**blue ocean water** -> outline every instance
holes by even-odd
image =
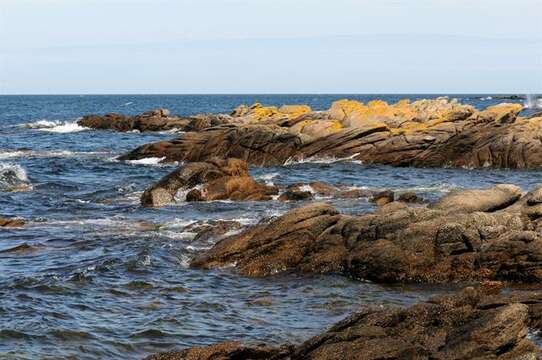
[[[234,339],[261,341],[272,343],[300,342],[318,333],[363,304],[410,304],[438,292],[449,291],[450,287],[408,286],[389,287],[332,276],[302,276],[288,275],[265,279],[249,279],[236,276],[230,270],[208,271],[189,269],[186,264],[193,255],[211,246],[212,242],[198,242],[183,227],[195,222],[205,223],[214,219],[237,220],[244,224],[254,223],[265,217],[276,216],[302,203],[268,202],[264,203],[238,202],[180,203],[160,209],[144,209],[139,206],[139,197],[146,186],[173,170],[175,165],[160,165],[152,161],[121,162],[114,160],[117,156],[142,144],[174,137],[172,133],[122,133],[84,129],[75,124],[76,119],[86,114],[114,112],[135,114],[158,107],[168,108],[175,114],[231,112],[238,104],[260,102],[267,105],[308,104],[315,110],[327,109],[334,100],[348,98],[364,101],[382,99],[392,103],[403,98],[431,98],[435,95],[100,95],[78,96],[0,96],[0,188],[10,175],[24,180],[33,190],[20,192],[0,192],[0,216],[20,216],[30,221],[23,229],[0,229],[0,358],[76,358],[81,359],[141,357],[155,352]],[[430,200],[453,189],[490,186],[499,183],[514,183],[528,190],[540,181],[540,171],[394,168],[327,159],[314,160],[280,167],[250,169],[253,175],[262,181],[283,185],[299,182],[321,181],[360,188],[414,191]],[[320,199],[332,203],[342,211],[354,214],[370,211],[373,206],[364,200]],[[502,101],[519,103],[523,100],[501,100],[491,95],[457,95],[460,101],[482,108]]]

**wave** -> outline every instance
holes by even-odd
[[[24,150],[4,150],[0,152],[0,159],[27,158],[66,158],[71,157],[90,156],[103,155],[111,153],[109,152],[86,152],[58,151],[46,151]]]
[[[18,126],[29,129],[33,129],[41,131],[57,133],[70,133],[83,131],[91,129],[89,128],[83,127],[72,121],[65,121],[53,120],[55,121],[47,120],[40,120],[35,122],[24,124]]]
[[[360,154],[356,153],[350,156],[340,158],[329,156],[313,156],[305,158],[290,158],[285,161],[284,166],[289,166],[299,164],[309,163],[316,164],[328,164],[340,162],[348,162],[361,165],[364,163],[360,160],[357,160],[354,158]]]
[[[177,163],[163,163],[161,162],[167,158],[165,157],[147,157],[149,158],[145,158],[134,160],[127,160],[124,162],[130,164],[135,165],[156,166],[166,166],[177,165]]]
[[[6,163],[0,163],[0,191],[27,191],[32,189],[31,185],[29,182],[25,169],[20,166],[21,165]]]

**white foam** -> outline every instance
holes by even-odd
[[[63,158],[85,156],[93,156],[107,154],[110,152],[83,152],[61,151],[45,151],[23,150],[5,150],[0,152],[0,159],[26,158]]]
[[[355,160],[355,157],[359,155],[359,153],[356,153],[350,156],[341,158],[321,156],[314,156],[306,158],[290,158],[285,161],[284,166],[289,166],[293,165],[306,163],[323,164],[328,164],[340,162],[348,162],[361,165],[363,162],[359,160]]]
[[[57,133],[69,133],[78,132],[88,130],[90,129],[79,125],[75,122],[54,120],[47,120],[45,119],[30,123],[19,125],[21,127],[38,130],[41,131]]]
[[[167,157],[147,157],[149,158],[144,158],[136,160],[127,160],[126,162],[130,164],[139,165],[152,165],[156,166],[157,165],[161,165],[160,162],[164,160]]]
[[[6,191],[29,190],[30,184],[28,183],[28,179],[26,171],[20,165],[8,163],[0,163],[0,190]]]

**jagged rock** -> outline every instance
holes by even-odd
[[[250,200],[255,201],[270,200],[271,196],[279,193],[277,188],[258,183],[249,174],[246,162],[232,158],[226,160],[216,158],[203,162],[190,163],[182,166],[145,190],[141,199],[142,205],[156,207],[162,206],[175,201],[175,197],[179,190],[190,190],[186,197],[186,201],[204,201],[229,199],[234,200]],[[191,189],[197,186],[202,189]]]
[[[15,218],[4,218],[0,217],[0,227],[9,228],[22,227],[24,224],[25,226],[25,221],[23,219]]]
[[[293,210],[270,222],[257,225],[237,235],[224,239],[207,252],[195,258],[191,263],[192,267],[211,268],[235,264],[239,273],[250,276],[267,276],[282,272],[295,271],[306,273],[341,273],[350,277],[381,282],[428,282],[437,283],[473,280],[501,280],[527,282],[542,281],[542,238],[532,230],[539,227],[539,217],[529,216],[539,204],[529,205],[538,192],[530,193],[520,199],[514,186],[502,185],[490,189],[465,191],[448,195],[431,207],[408,207],[405,203],[393,202],[383,206],[373,213],[356,216],[341,215],[331,205],[313,204]]]
[[[541,349],[529,339],[529,328],[540,329],[542,298],[539,292],[520,292],[504,295],[493,295],[484,293],[483,288],[475,288],[469,287],[454,295],[435,297],[407,308],[385,307],[366,307],[334,325],[330,329],[298,346],[285,345],[280,348],[271,348],[261,345],[254,347],[247,347],[235,342],[231,342],[156,355],[147,359],[160,360],[187,359],[258,359],[293,360],[312,359],[316,360],[341,359],[355,359],[366,360],[389,359],[539,359],[542,355]]]

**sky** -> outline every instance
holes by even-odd
[[[542,93],[542,0],[206,0],[0,0],[0,94],[41,94],[160,93],[438,93]]]

